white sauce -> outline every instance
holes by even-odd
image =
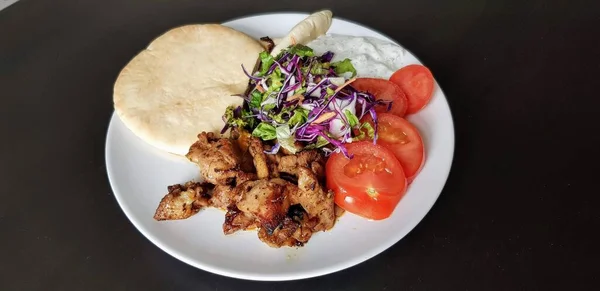
[[[344,60],[346,58],[350,59],[357,72],[357,77],[362,77],[389,78],[395,71],[404,66],[405,50],[396,44],[387,41],[372,37],[359,37],[346,35],[332,34],[326,34],[308,43],[307,46],[311,47],[314,51],[315,55],[319,55],[329,51],[334,52],[333,62]]]

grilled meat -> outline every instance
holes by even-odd
[[[320,231],[329,230],[335,224],[335,207],[333,193],[325,190],[318,182],[316,174],[312,172],[309,168],[301,166],[297,169],[298,177],[298,191],[293,195],[290,198],[293,204],[297,203],[301,205],[311,218],[318,218],[318,224],[315,226],[314,231]]]
[[[295,190],[295,186],[284,180],[277,178],[269,180],[263,179],[264,180],[248,181],[243,183],[236,187],[238,198],[236,205],[238,209],[255,217],[261,227],[265,229],[269,234],[282,224],[283,220],[286,216],[289,206],[289,197]]]
[[[253,158],[253,162],[257,175],[257,179],[265,179],[269,178],[269,169],[266,156],[264,152],[263,145],[261,141],[258,138],[252,137],[249,140],[249,149],[248,147],[249,152]]]
[[[248,131],[235,127],[231,129],[230,136],[235,142],[241,154],[240,169],[245,172],[251,173],[255,172],[253,161],[253,156],[250,154],[249,149],[250,140],[252,136]]]
[[[224,234],[228,235],[240,230],[248,230],[253,229],[257,227],[257,221],[252,214],[240,211],[234,204],[228,208],[227,214],[226,212],[225,217],[225,221],[223,224],[223,230]]]
[[[211,196],[209,202],[210,206],[224,210],[226,210],[230,205],[234,204],[234,195],[235,195],[234,191],[235,187],[228,185],[216,185],[210,194]]]
[[[221,209],[226,211],[225,220],[222,227],[224,234],[231,234],[240,230],[258,229],[258,238],[272,247],[301,246],[308,242],[314,232],[329,230],[334,224],[335,218],[342,213],[334,205],[332,193],[325,190],[324,183],[325,158],[318,150],[304,150],[292,155],[282,150],[276,155],[265,154],[265,150],[270,150],[270,146],[266,145],[246,131],[234,128],[229,138],[218,137],[216,134],[204,132],[198,135],[198,140],[191,147],[186,157],[198,165],[203,183],[189,182],[183,185],[178,184],[169,187],[169,193],[162,199],[154,217],[158,220],[179,219],[187,218],[196,213],[203,207],[209,206]]]
[[[278,248],[286,246],[290,247],[297,246],[302,246],[309,241],[313,233],[312,229],[315,222],[316,221],[306,218],[306,221],[296,221],[287,215],[283,221],[281,226],[272,233],[270,235],[266,229],[262,228],[258,231],[258,235],[259,239],[271,247]]]
[[[306,150],[293,155],[283,155],[275,156],[275,161],[271,161],[276,163],[276,167],[278,172],[282,172],[292,174],[298,176],[298,169],[301,167],[310,168],[316,175],[318,181],[323,182],[325,177],[325,159],[323,155],[316,150]]]
[[[154,217],[155,220],[176,220],[188,218],[195,214],[203,207],[209,204],[208,200],[211,196],[208,196],[208,184],[193,182],[188,182],[183,185],[177,184],[168,187],[168,193],[162,198],[156,211]]]
[[[234,140],[227,138],[219,138],[213,133],[202,132],[198,135],[198,139],[191,147],[186,157],[191,161],[195,163],[199,166],[201,175],[204,181],[212,184],[229,185],[235,185],[246,181],[256,179],[256,174],[243,171],[240,167],[241,161],[241,152]]]

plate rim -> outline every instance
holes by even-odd
[[[387,243],[381,244],[379,248],[372,248],[360,255],[348,260],[323,268],[291,274],[273,275],[263,274],[257,275],[235,271],[229,271],[225,268],[211,265],[189,258],[177,249],[164,245],[157,236],[147,229],[133,217],[132,211],[122,199],[121,195],[117,195],[113,185],[116,185],[112,163],[108,159],[111,147],[110,142],[114,125],[114,120],[119,118],[114,109],[109,120],[105,141],[105,160],[107,175],[112,193],[121,209],[131,224],[147,239],[162,251],[184,263],[204,271],[226,277],[252,281],[289,281],[320,277],[347,269],[369,260],[389,249],[411,233],[425,218],[439,199],[448,181],[454,162],[455,154],[456,134],[454,118],[451,108],[445,93],[434,75],[434,79],[448,109],[450,127],[452,131],[450,136],[452,140],[447,145],[450,149],[450,156],[448,168],[443,179],[443,183],[439,192],[431,202],[423,207],[423,215],[407,223],[406,232],[396,236]],[[287,15],[297,17],[307,16],[311,13],[299,11],[282,11],[280,12],[272,12],[258,13],[235,17],[218,23],[227,26],[229,23],[249,18]],[[419,63],[424,64],[418,56],[385,33],[371,27],[352,20],[334,15],[333,19],[362,27],[378,34],[402,48],[414,57]]]

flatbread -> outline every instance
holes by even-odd
[[[297,24],[289,31],[287,35],[274,41],[276,45],[271,52],[271,56],[276,56],[284,49],[294,44],[301,44],[306,45],[306,44],[322,35],[325,35],[331,26],[333,13],[329,10],[321,10],[308,16]]]
[[[148,47],[132,59],[121,71],[114,85],[113,99],[115,111],[126,126],[144,141],[164,151],[182,156],[186,154],[200,132],[205,131],[219,133],[224,124],[222,116],[228,105],[241,105],[244,99],[231,95],[244,93],[249,78],[242,72],[241,64],[251,71],[255,64],[259,53],[265,49],[258,41],[243,33],[228,27],[217,24],[196,24],[183,26],[170,30],[152,41]]]

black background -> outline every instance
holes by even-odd
[[[0,290],[589,290],[598,288],[599,176],[600,104],[596,82],[600,74],[600,12],[598,1],[415,1],[305,0],[299,1],[109,0],[97,1],[51,0],[22,0],[0,12],[0,182]],[[456,150],[452,170],[444,191],[425,219],[403,240],[376,257],[342,272],[311,279],[273,283],[230,279],[195,269],[171,257],[149,242],[129,223],[112,195],[104,162],[105,135],[112,110],[112,87],[119,70],[154,37],[177,25],[198,22],[221,22],[250,14],[283,11],[310,12],[324,8],[331,8],[336,16],[356,21],[388,34],[419,57],[433,72],[451,104],[456,130]]]

